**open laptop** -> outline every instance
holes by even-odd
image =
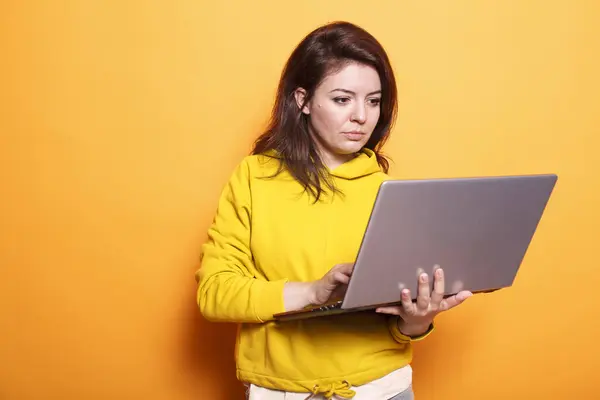
[[[389,180],[382,183],[379,189],[346,292],[342,300],[321,306],[313,306],[300,310],[274,314],[276,320],[300,319],[375,309],[380,306],[400,304],[400,287],[409,288],[415,302],[417,293],[417,276],[424,271],[431,277],[435,266],[442,267],[445,277],[445,297],[451,296],[462,290],[468,290],[474,293],[488,292],[511,286],[541,219],[557,180],[556,174],[402,180]]]

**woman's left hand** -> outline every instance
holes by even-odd
[[[439,268],[434,272],[434,284],[433,291],[430,295],[430,289],[429,278],[426,273],[422,273],[419,277],[418,290],[416,303],[413,303],[409,289],[403,289],[401,292],[401,306],[393,306],[381,307],[376,310],[379,313],[396,315],[401,317],[399,324],[400,331],[407,336],[417,336],[425,333],[433,322],[434,317],[440,313],[456,307],[473,294],[468,291],[461,291],[454,295],[444,299],[445,290],[443,269]]]

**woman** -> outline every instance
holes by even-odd
[[[216,215],[203,248],[202,264],[196,276],[199,283],[197,299],[201,311],[208,320],[240,323],[236,349],[237,377],[249,386],[249,399],[353,398],[357,400],[412,399],[411,342],[422,339],[431,332],[435,315],[462,303],[471,293],[464,292],[443,300],[443,270],[436,270],[432,292],[429,277],[424,273],[420,276],[417,302],[413,303],[408,289],[399,292],[402,306],[380,308],[377,312],[348,314],[289,322],[274,322],[273,314],[326,303],[342,292],[348,280],[379,185],[387,178],[388,162],[379,152],[389,134],[397,109],[395,78],[385,51],[369,33],[351,23],[339,22],[320,27],[308,35],[293,52],[282,73],[270,126],[256,142],[252,153],[238,165],[221,195]]]

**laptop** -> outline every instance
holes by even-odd
[[[281,321],[373,310],[381,306],[400,304],[400,288],[408,288],[416,302],[419,273],[426,272],[431,277],[435,268],[442,267],[445,277],[445,297],[452,296],[462,290],[478,293],[495,291],[512,285],[535,233],[557,181],[557,174],[425,179],[399,180],[387,180],[380,185],[345,294],[341,300],[320,306],[311,306],[304,309],[276,314],[274,318]]]

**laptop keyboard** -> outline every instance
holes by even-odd
[[[316,308],[312,310],[313,312],[318,311],[326,311],[340,309],[342,305],[342,301],[338,301],[338,302],[330,304],[327,304],[320,307]]]

